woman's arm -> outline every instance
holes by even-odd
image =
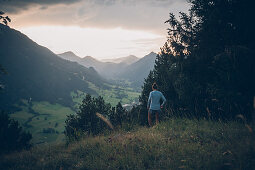
[[[151,92],[150,92],[147,104],[147,109],[149,109],[151,101]]]
[[[162,93],[161,92],[161,97],[163,101],[162,105],[161,103],[161,107],[162,109],[166,101],[166,99]]]

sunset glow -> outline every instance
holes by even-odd
[[[135,54],[139,57],[142,57],[152,51],[158,52],[160,47],[163,43],[165,41],[165,37],[152,33],[144,31],[126,30],[121,28],[109,29],[87,28],[83,28],[76,26],[37,26],[33,27],[26,27],[19,30],[26,34],[30,38],[39,44],[48,48],[54,52],[58,54],[67,51],[72,51],[76,54],[81,57],[88,56],[92,56],[98,59],[109,58],[124,57],[127,55]]]

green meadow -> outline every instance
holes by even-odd
[[[64,133],[63,135],[66,116],[67,115],[72,114],[75,112],[74,111],[67,107],[65,107],[59,104],[51,104],[47,102],[32,102],[30,110],[28,104],[24,106],[21,107],[22,111],[16,112],[10,115],[10,116],[16,120],[18,120],[25,130],[30,132],[31,133],[33,137],[32,139],[32,143],[37,144],[41,143],[62,142],[64,141]]]
[[[22,100],[22,105],[18,106],[21,110],[14,113],[13,112],[10,116],[16,120],[18,120],[21,125],[25,130],[30,132],[33,137],[31,142],[35,144],[48,143],[59,143],[65,141],[65,137],[63,133],[64,132],[66,116],[75,113],[75,110],[78,110],[79,106],[86,94],[80,91],[70,93],[74,103],[74,108],[70,108],[59,104],[53,104],[44,101],[40,102],[32,102],[30,103],[26,100]],[[129,104],[135,101],[137,102],[139,94],[140,93],[134,92],[132,88],[126,88],[114,86],[109,86],[109,90],[101,89],[97,87],[90,83],[90,87],[98,93],[98,95],[102,96],[106,102],[111,104],[112,106],[116,106],[119,101],[123,104]]]
[[[133,88],[129,87],[125,87],[112,85],[107,85],[108,87],[108,89],[101,89],[95,86],[94,84],[90,83],[89,82],[89,87],[94,90],[98,93],[98,95],[102,96],[106,102],[111,104],[112,106],[116,106],[118,102],[121,102],[123,104],[129,104],[133,102],[138,102],[138,98],[140,94],[140,92],[136,92]]]

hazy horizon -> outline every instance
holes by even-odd
[[[140,59],[151,53],[155,53],[158,54],[154,51],[152,51],[148,53],[143,56],[140,57],[132,54],[126,55],[128,56],[123,56],[112,58],[99,58],[99,59],[89,55],[85,56],[80,56],[75,53],[76,52],[70,51],[66,51],[62,53],[56,53],[54,54],[61,55],[59,54],[69,53],[69,52],[74,54],[76,56],[81,58],[90,57],[91,57],[99,61],[106,62],[108,62],[114,60],[128,57],[132,56],[136,57]]]
[[[25,34],[34,41],[40,45],[47,47],[52,51],[57,54],[71,51],[80,57],[91,56],[99,60],[118,58],[133,55],[140,58],[152,52],[158,53],[167,39],[167,24],[163,23],[168,19],[170,11],[176,14],[179,11],[188,11],[188,5],[187,0],[171,0],[167,1],[163,0],[140,0],[136,1],[132,0],[128,1],[122,0],[89,0],[59,1],[55,0],[38,2],[32,2],[25,0],[18,0],[6,1],[0,0],[1,4],[0,10],[6,13],[12,20],[10,27],[18,30]]]

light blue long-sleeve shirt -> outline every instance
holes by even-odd
[[[160,106],[165,104],[166,100],[163,94],[159,91],[151,91],[149,97],[147,107],[152,110],[160,110]],[[164,100],[162,101],[164,102],[160,105],[160,99]]]

